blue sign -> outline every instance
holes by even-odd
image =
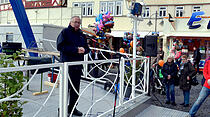
[[[199,64],[199,68],[203,68],[202,69],[204,68],[205,60],[201,60]]]
[[[202,24],[193,25],[194,22],[198,22],[202,20],[202,18],[200,17],[196,17],[198,16],[206,14],[203,12],[205,11],[202,11],[198,12],[194,12],[191,17],[188,23],[187,24],[189,27],[189,29],[196,29],[200,27],[201,25]],[[210,29],[210,20],[207,26],[207,29]]]

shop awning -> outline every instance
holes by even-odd
[[[194,39],[203,39],[210,40],[210,32],[208,33],[203,33],[189,32],[175,32],[177,33],[167,34],[166,33],[167,37],[171,37],[174,38],[172,37],[179,38]]]

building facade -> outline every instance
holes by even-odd
[[[63,26],[68,24],[70,19],[72,15],[79,15],[81,14],[80,9],[76,9],[72,10],[72,8],[68,8],[67,5],[67,0],[22,0],[28,17],[31,24],[55,24],[53,25]],[[16,20],[14,14],[12,10],[12,6],[10,5],[9,0],[1,0],[0,7],[0,24],[16,24]]]
[[[82,15],[82,26],[86,27],[90,24],[92,25],[95,21],[95,17],[100,13],[104,13],[107,11],[111,11],[114,17],[115,25],[113,31],[131,31],[133,27],[131,19],[126,16],[129,12],[126,7],[126,3],[125,0],[23,0],[23,3],[26,9],[27,14],[30,22],[33,24],[39,23],[37,24],[44,23],[64,26],[68,25],[70,17],[74,15]],[[163,23],[161,26],[162,18],[167,18],[169,12],[172,17],[179,18],[189,18],[193,12],[200,11],[205,11],[205,15],[208,16],[210,15],[210,11],[208,9],[210,6],[209,0],[172,0],[168,1],[160,0],[144,0],[146,7],[143,11],[142,16],[144,20],[139,22],[138,29],[139,32],[155,32],[155,14],[157,11],[157,22],[156,31],[161,32],[163,31]],[[10,3],[9,5],[9,0],[1,0],[0,7],[0,24],[12,24],[17,22],[15,18]],[[151,20],[152,25],[148,25],[148,22]],[[138,0],[136,1],[142,1]]]
[[[90,25],[94,25],[96,15],[101,13],[105,13],[108,11],[112,12],[112,16],[114,16],[114,20],[115,24],[112,30],[111,35],[122,39],[124,35],[124,32],[133,32],[133,23],[131,18],[127,17],[130,11],[127,9],[126,0],[23,0],[29,20],[31,24],[41,24],[45,23],[48,24],[52,24],[62,26],[68,26],[70,17],[78,15],[82,18],[82,27],[87,27]],[[205,36],[205,40],[209,40],[209,35],[204,35],[209,32],[209,29],[203,29],[191,30],[193,29],[179,30],[184,27],[188,27],[187,23],[194,12],[203,11],[206,13],[202,16],[203,22],[200,23],[203,25],[207,25],[207,21],[209,20],[210,12],[208,9],[210,6],[210,1],[208,0],[160,0],[143,0],[146,6],[142,12],[142,16],[143,20],[138,22],[138,32],[142,38],[143,37],[148,34],[152,34],[152,32],[158,32],[163,39],[163,41],[159,46],[163,46],[164,50],[169,54],[170,41],[167,39],[171,38],[176,39],[177,36],[179,39],[183,39],[180,36],[188,37],[188,39],[192,39],[190,33],[199,32],[193,36],[193,39],[197,39],[201,36]],[[17,23],[8,0],[1,0],[0,9],[0,24],[10,24]],[[174,21],[173,25],[168,22],[169,17],[169,13]],[[136,0],[137,2],[142,0]],[[187,32],[184,35],[183,32]],[[199,44],[195,46],[201,46]],[[179,33],[182,32],[182,35]],[[204,34],[203,32],[207,32]]]

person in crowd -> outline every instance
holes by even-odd
[[[61,62],[84,61],[84,55],[88,53],[89,53],[90,50],[87,43],[85,35],[83,33],[79,27],[80,27],[81,21],[79,16],[73,16],[69,24],[68,28],[63,29],[59,35],[57,39],[57,50],[60,51],[60,56]],[[79,92],[80,82],[80,81],[82,73],[82,65],[77,65],[75,66],[69,66],[68,70],[70,78],[73,84],[78,93]],[[68,83],[70,95],[68,109],[68,114],[70,114],[78,98],[78,95],[72,87],[70,83],[71,82]],[[84,115],[81,112],[75,108],[73,111],[73,115],[80,116]]]
[[[163,52],[162,47],[160,47],[158,53],[159,56],[162,61],[164,58],[164,50]]]
[[[190,61],[187,60],[187,56],[186,55],[182,55],[181,60],[181,62],[179,70],[178,75],[180,79],[179,83],[180,89],[182,89],[184,97],[184,102],[179,105],[183,105],[185,107],[189,107],[190,90],[191,88],[190,80],[195,74],[196,76],[196,72]]]
[[[133,47],[129,47],[129,54],[133,54]]]
[[[194,117],[200,107],[205,100],[210,94],[210,56],[208,57],[207,58],[205,62],[203,73],[205,80],[205,82],[200,92],[199,96],[196,101],[193,105],[189,112],[189,115],[192,117]]]
[[[193,48],[194,52],[193,57],[193,62],[194,66],[193,64],[194,68],[197,68],[197,73],[199,73],[199,65],[201,58],[201,54],[199,48],[195,47]]]
[[[94,50],[92,54],[93,55],[91,55],[93,60],[99,60],[100,59],[100,55],[98,50]],[[93,67],[95,67],[93,71],[93,75],[96,79],[99,75],[99,67],[98,69],[99,65],[97,68],[97,66],[96,67],[94,63],[92,66]],[[96,64],[96,65],[97,65],[97,64]]]
[[[151,64],[150,72],[150,76],[149,74],[150,80],[150,81],[152,88],[153,93],[155,91],[154,84],[154,79],[153,78],[154,72],[155,71],[151,70],[156,68],[157,65],[158,67],[158,63],[160,59],[161,61],[159,54],[157,54],[157,57],[151,57],[151,62],[150,66]]]
[[[174,58],[171,56],[170,55],[167,59],[167,61],[163,66],[162,71],[161,71],[164,78],[164,81],[163,81],[165,85],[166,91],[166,95],[167,99],[166,100],[166,104],[170,104],[170,103],[174,106],[176,106],[175,99],[175,92],[174,87],[175,89],[174,80],[176,78],[177,74],[178,71],[177,66],[174,62]]]
[[[159,78],[162,84],[163,83],[163,79],[162,68],[164,64],[164,61],[163,60],[159,60],[156,71],[157,73],[158,80]]]
[[[107,59],[111,59],[111,56],[109,52],[102,51],[103,57],[101,54],[101,59],[106,60]],[[102,63],[102,67],[105,71],[106,70],[109,68],[110,63],[104,63],[103,65]],[[104,47],[102,48],[105,50],[109,50],[109,44],[110,43],[106,42]]]
[[[175,58],[175,63],[180,67],[181,60],[182,52],[180,48],[176,48],[178,49],[176,50],[174,58]]]
[[[164,89],[163,84],[163,76],[161,70],[162,72],[162,68],[164,64],[164,61],[163,60],[159,60],[158,63],[159,64],[153,64],[151,70],[150,76],[151,74],[150,78],[151,77],[152,92],[155,92],[156,89],[158,89],[159,93],[163,93],[162,94],[166,92],[161,92],[166,90]]]
[[[140,47],[137,47],[137,55],[142,56],[143,54],[144,48],[143,50],[142,46],[138,46]]]

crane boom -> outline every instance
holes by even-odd
[[[27,49],[37,48],[38,47],[36,41],[30,24],[24,7],[22,0],[9,0],[13,10],[15,16],[20,30],[25,43]],[[36,53],[31,53],[30,51],[29,55],[33,57],[37,57],[39,55]]]

